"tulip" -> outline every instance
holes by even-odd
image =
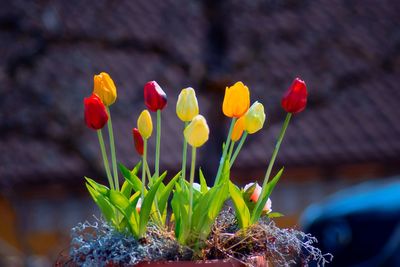
[[[138,129],[141,135],[144,139],[149,139],[152,133],[153,127],[151,116],[148,110],[143,110],[140,115],[137,121],[137,123]]]
[[[137,203],[136,206],[136,211],[139,213],[141,209],[142,203],[142,198],[139,198]]]
[[[231,140],[235,142],[239,140],[241,137],[243,133],[244,129],[244,116],[242,116],[236,121],[232,132],[231,139]]]
[[[304,81],[299,78],[295,78],[291,85],[285,94],[282,99],[281,104],[284,110],[289,113],[295,114],[300,112],[304,110],[306,106],[307,100],[307,94],[308,96],[306,85]]]
[[[93,93],[97,95],[103,101],[104,105],[109,106],[114,103],[117,97],[117,94],[116,87],[113,81],[109,75],[110,74],[104,73],[106,72],[102,72],[99,74],[94,76],[94,88]]]
[[[202,115],[198,115],[193,118],[193,119],[189,125],[185,128],[184,132],[184,136],[187,142],[192,146],[196,148],[201,146],[208,140],[209,134],[209,128],[205,119]]]
[[[245,193],[249,195],[250,195],[249,200],[252,202],[256,203],[258,200],[260,196],[262,189],[262,187],[256,183],[248,183],[244,188]],[[263,209],[263,212],[269,213],[273,210],[271,209],[272,205],[272,202],[269,197]]]
[[[84,99],[84,117],[86,125],[90,128],[95,129],[93,130],[98,130],[104,127],[108,120],[108,115],[105,107],[103,103],[97,95],[93,94],[91,96]]]
[[[264,112],[264,106],[260,103],[257,100],[249,109],[246,113],[244,117],[244,129],[250,134],[252,134],[258,131],[262,128],[265,121],[266,116]]]
[[[138,154],[142,156],[143,154],[144,142],[142,137],[138,129],[137,128],[133,128],[132,132],[134,141],[135,148]]]
[[[176,111],[177,115],[182,121],[187,122],[191,121],[195,116],[199,114],[199,108],[198,103],[195,92],[193,88],[189,87],[190,88],[183,89],[180,94],[179,93],[178,100],[176,106]]]
[[[166,106],[167,102],[167,97],[165,93],[156,81],[150,81],[145,84],[144,89],[144,96],[145,104],[149,110],[153,111],[154,112],[158,110],[161,110]]]
[[[223,112],[226,116],[238,118],[242,116],[249,109],[250,103],[250,95],[248,87],[241,82],[237,82],[232,87],[226,88],[223,103]]]

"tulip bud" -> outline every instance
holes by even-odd
[[[249,183],[243,189],[246,195],[249,196],[249,200],[252,202],[256,203],[258,200],[262,191],[262,187],[257,184],[259,183]],[[270,213],[272,210],[272,202],[269,197],[263,209],[263,212]]]
[[[133,128],[132,132],[134,141],[135,148],[138,154],[142,156],[143,155],[144,143],[143,139],[138,129],[137,128]]]
[[[176,111],[177,115],[182,121],[187,122],[191,121],[195,116],[199,114],[199,110],[198,103],[195,92],[193,88],[189,87],[190,88],[183,89],[180,94],[179,93],[178,100],[176,106]]]
[[[143,110],[140,115],[137,121],[137,123],[138,129],[141,135],[144,139],[148,139],[151,135],[152,134],[153,126],[151,116],[148,110]]]
[[[195,147],[199,147],[203,145],[208,139],[209,135],[209,128],[205,119],[202,115],[198,115],[193,118],[193,119],[189,125],[185,128],[184,132],[184,136],[186,140],[191,146]]]
[[[244,116],[242,116],[236,121],[232,131],[231,140],[235,142],[239,140],[242,135],[242,134],[244,130]]]
[[[249,109],[250,103],[250,95],[248,87],[241,82],[237,82],[232,86],[226,89],[224,98],[223,103],[223,112],[226,116],[239,118]]]
[[[307,100],[307,94],[308,96],[306,85],[304,81],[299,78],[295,78],[291,85],[285,94],[282,99],[281,104],[283,108],[286,112],[295,114],[300,112],[304,110],[306,106]]]
[[[136,206],[136,211],[139,213],[141,209],[142,203],[142,198],[139,198],[137,203]]]
[[[107,123],[108,119],[108,115],[105,107],[103,103],[97,95],[93,94],[89,97],[84,99],[84,116],[85,122],[88,127],[93,129],[96,130],[103,128],[106,123]]]
[[[262,128],[265,121],[266,116],[264,112],[264,106],[260,103],[257,100],[249,109],[244,116],[244,129],[250,134],[252,134],[258,131]]]
[[[114,103],[117,97],[117,94],[116,87],[113,81],[109,75],[110,74],[104,73],[106,72],[102,72],[99,74],[94,76],[94,88],[93,93],[97,95],[103,101],[104,105],[109,106]]]
[[[145,104],[149,110],[153,111],[161,110],[166,106],[167,102],[167,97],[165,93],[156,81],[150,81],[145,84],[144,89],[144,96]]]

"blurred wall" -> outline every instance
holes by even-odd
[[[400,95],[398,80],[400,68],[400,3],[394,0],[372,1],[319,0],[315,1],[173,1],[17,1],[2,1],[0,16],[0,194],[4,200],[0,213],[9,218],[0,222],[0,229],[10,229],[1,233],[1,239],[24,256],[51,255],[51,258],[34,258],[41,264],[51,264],[59,251],[68,246],[68,231],[71,226],[97,213],[83,186],[83,175],[105,182],[96,135],[83,124],[83,98],[92,92],[92,75],[101,71],[109,72],[118,87],[118,100],[111,108],[116,139],[118,160],[131,168],[139,159],[133,148],[131,131],[141,110],[145,108],[142,97],[143,84],[149,80],[157,80],[169,97],[169,104],[163,113],[162,151],[161,168],[170,170],[171,174],[179,168],[183,126],[176,117],[174,107],[179,90],[190,85],[197,90],[201,112],[208,120],[211,130],[210,141],[199,152],[199,163],[211,181],[219,160],[220,146],[225,137],[228,120],[222,115],[221,106],[225,88],[240,79],[250,87],[252,100],[264,103],[267,115],[266,128],[248,139],[233,170],[232,178],[240,184],[262,178],[284,115],[280,107],[280,98],[295,76],[299,76],[307,82],[309,93],[308,108],[292,120],[277,162],[277,168],[285,165],[287,171],[273,196],[273,208],[288,215],[280,224],[293,226],[304,207],[343,187],[365,180],[400,173],[400,130],[398,102]],[[154,140],[150,140],[149,150],[154,152]]]

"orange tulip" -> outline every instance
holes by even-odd
[[[226,88],[225,94],[223,102],[223,112],[226,116],[238,118],[245,114],[249,108],[250,104],[250,95],[248,87],[241,82],[237,82],[232,86]]]

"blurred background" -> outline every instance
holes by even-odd
[[[118,90],[118,100],[111,108],[116,140],[118,161],[132,168],[139,158],[134,149],[131,129],[136,126],[137,115],[145,108],[143,101],[143,85],[150,80],[157,80],[168,96],[168,105],[162,115],[161,169],[168,170],[171,177],[181,165],[182,124],[175,115],[175,103],[181,89],[190,86],[196,89],[202,114],[207,118],[211,133],[210,141],[198,151],[198,163],[211,180],[216,171],[222,142],[225,138],[229,121],[222,113],[221,108],[225,88],[240,80],[250,87],[252,103],[257,100],[265,105],[267,120],[263,130],[249,137],[233,168],[232,179],[241,185],[258,179],[261,183],[285,114],[280,106],[280,98],[297,75],[306,81],[310,93],[306,110],[293,118],[277,159],[276,168],[285,167],[285,173],[272,195],[273,210],[287,215],[275,221],[282,227],[293,227],[310,232],[318,237],[320,249],[336,255],[332,266],[394,266],[399,263],[400,221],[400,107],[400,2],[395,0],[374,1],[320,0],[186,1],[182,0],[98,1],[2,1],[0,16],[0,266],[52,266],[60,253],[68,254],[70,227],[100,214],[84,187],[84,175],[106,183],[96,132],[85,126],[83,119],[83,98],[92,93],[93,75],[105,70],[113,78]],[[389,262],[373,262],[388,247]],[[149,154],[154,153],[155,140],[150,140]],[[397,261],[393,258],[393,247],[397,254]]]

